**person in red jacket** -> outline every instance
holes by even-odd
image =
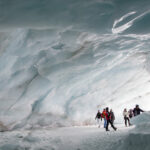
[[[106,109],[103,109],[102,116],[102,117],[104,120],[104,128],[106,128],[107,121],[106,118]]]
[[[108,127],[109,125],[110,122],[112,128],[116,131],[117,129],[113,124],[111,120],[111,117],[108,106],[106,109],[106,118],[107,122],[106,127],[106,131],[109,131]]]

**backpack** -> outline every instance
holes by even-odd
[[[111,119],[111,115],[110,112],[106,112],[108,119]]]

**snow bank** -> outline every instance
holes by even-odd
[[[130,133],[123,142],[122,144],[117,145],[116,149],[119,150],[135,150],[133,149],[140,150],[149,150],[150,148],[150,141],[149,143],[150,137],[150,112],[146,112],[142,114],[133,118],[131,121],[135,126],[136,127],[132,129]]]
[[[146,112],[142,113],[142,114],[137,116],[132,119],[131,118],[131,123],[137,125],[138,125],[150,122],[150,112]]]

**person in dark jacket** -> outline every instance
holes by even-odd
[[[109,131],[108,127],[109,125],[110,122],[112,128],[116,131],[117,129],[113,124],[111,120],[111,117],[108,106],[106,109],[106,121],[107,119],[106,131]]]
[[[98,109],[97,115],[96,113],[95,121],[97,118],[97,122],[99,126],[98,126],[100,129],[100,121],[102,121],[102,119],[100,111]]]
[[[128,114],[129,112],[129,117],[130,119],[134,116],[133,111],[132,109],[129,109]]]
[[[133,109],[133,112],[134,116],[140,115],[140,112],[145,112],[143,110],[139,108],[139,105],[135,105],[137,106]]]
[[[111,122],[114,123],[115,117],[114,113],[112,109],[110,109]]]

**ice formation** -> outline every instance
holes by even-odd
[[[101,0],[32,0],[29,1],[17,0],[10,1],[8,0],[1,0],[0,3],[0,121],[4,130],[11,130],[21,128],[27,128],[48,126],[52,127],[78,125],[92,124],[97,110],[108,106],[114,110],[118,122],[122,122],[122,111],[124,107],[132,108],[138,103],[144,110],[149,110],[150,102],[149,103],[150,95],[150,58],[149,49],[150,45],[149,22],[149,0],[142,1],[137,0],[136,4],[130,1],[112,0],[105,1]]]
[[[0,150],[109,150],[150,150],[149,140],[150,134],[150,112],[148,112],[150,107],[150,13],[150,0],[63,0],[0,0],[0,131],[7,131],[5,132],[0,132]],[[113,109],[116,117],[115,124],[118,128],[116,132],[110,128],[110,132],[105,132],[102,121],[100,129],[95,126],[95,116],[98,108],[101,110],[107,106]],[[137,103],[145,112],[143,114],[133,118],[130,122],[134,125],[126,128],[123,123],[123,119],[122,112],[124,108],[128,109],[133,108]]]

